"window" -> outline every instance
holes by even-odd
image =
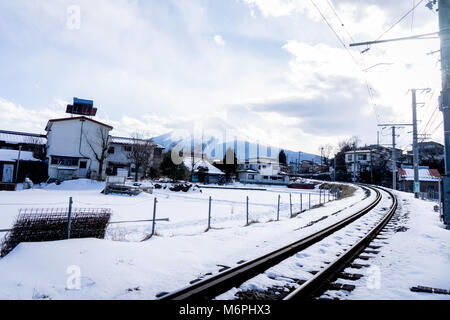
[[[348,154],[350,155],[347,155],[347,159],[348,161],[352,161],[352,155]]]
[[[115,152],[115,148],[113,147],[109,147],[108,152],[110,154],[114,154]]]
[[[80,159],[76,158],[66,157],[52,156],[51,159],[51,163],[52,165],[69,166],[78,166],[78,160]]]
[[[367,154],[360,154],[358,158],[360,160],[367,160]]]
[[[271,176],[271,180],[275,180],[274,181],[278,180],[278,177],[274,176]]]
[[[270,178],[267,176],[263,176],[264,177],[262,178],[266,180]]]
[[[130,146],[124,146],[124,150],[127,152],[131,152],[132,151],[132,147]]]
[[[87,161],[80,161],[79,166],[80,169],[86,169],[87,167]]]
[[[249,180],[254,180],[255,179],[255,175],[253,174],[249,174],[248,177]]]

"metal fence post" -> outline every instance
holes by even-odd
[[[290,218],[292,218],[292,196],[293,195],[289,194],[290,208]]]
[[[208,221],[208,230],[210,229],[211,225],[211,206],[212,198],[210,195],[209,200],[209,206]]]
[[[70,239],[71,229],[71,221],[72,207],[73,201],[71,196],[69,199],[68,220],[67,233],[67,239]]]
[[[247,195],[246,200],[246,225],[250,224],[249,223],[249,198]]]
[[[154,202],[153,215],[152,232],[150,237],[152,237],[155,233],[156,217],[156,209],[157,199],[155,196]]]
[[[311,193],[309,193],[309,209],[311,209]]]
[[[300,193],[300,214],[303,210],[302,209],[302,193]]]
[[[282,196],[278,195],[278,199],[277,214],[277,221],[279,221],[280,204],[280,197]]]

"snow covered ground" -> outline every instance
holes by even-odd
[[[20,207],[65,207],[72,195],[75,207],[107,207],[113,209],[113,221],[151,218],[154,197],[158,197],[158,217],[169,217],[170,223],[162,222],[157,225],[158,236],[144,242],[139,241],[151,230],[151,223],[112,225],[105,240],[89,239],[79,239],[42,243],[23,243],[0,261],[0,299],[154,299],[158,293],[175,290],[187,285],[190,281],[210,273],[215,274],[225,265],[231,267],[243,260],[248,260],[299,239],[351,214],[374,200],[374,194],[367,199],[363,190],[359,188],[352,197],[328,203],[324,206],[307,211],[294,218],[289,218],[289,191],[293,196],[294,213],[299,210],[299,192],[281,187],[268,187],[267,191],[203,189],[202,192],[177,193],[166,190],[156,190],[155,195],[144,194],[134,197],[99,194],[104,186],[96,182],[82,181],[39,189],[11,192],[0,192],[0,229],[10,227]],[[408,292],[410,284],[450,288],[449,277],[443,270],[449,270],[449,248],[450,232],[441,228],[437,215],[432,209],[433,203],[412,199],[409,194],[399,193],[402,213],[407,217],[401,220],[409,231],[396,233],[377,258],[371,261],[378,264],[382,270],[382,288],[391,288],[390,294],[356,289],[348,298],[427,298],[427,296]],[[205,233],[207,220],[209,195],[213,198],[213,229]],[[245,227],[245,197],[250,197],[250,219],[260,221]],[[81,279],[80,288],[68,289],[68,285],[79,272]],[[279,221],[275,221],[278,193],[283,198]],[[394,270],[405,270],[403,274],[391,274],[389,263]],[[303,208],[308,208],[308,202],[303,196]],[[404,287],[397,288],[401,278]]]

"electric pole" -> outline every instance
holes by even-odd
[[[418,164],[419,160],[418,156],[417,133],[417,110],[416,93],[416,89],[412,89],[412,99],[413,121],[413,157],[414,179],[414,192],[415,198],[419,198],[420,189],[419,172]]]
[[[397,183],[396,171],[397,173],[396,149],[395,151],[396,142],[395,139],[396,138],[395,131],[396,127],[394,126],[392,126],[392,180],[392,185],[394,190],[397,190],[396,181]]]
[[[443,218],[445,224],[450,224],[450,0],[438,0],[439,26],[440,31],[441,47],[442,90],[440,98],[440,109],[443,113],[445,156],[445,172],[443,182]]]
[[[427,91],[432,90],[428,88],[426,89],[411,89],[412,95],[412,105],[413,117],[412,115],[413,123],[413,158],[414,180],[414,192],[415,198],[419,199],[420,193],[419,167],[419,154],[418,141],[417,118],[417,106],[418,104],[416,99],[416,95],[417,91]]]
[[[395,142],[396,136],[396,128],[401,128],[405,126],[410,126],[414,124],[381,124],[377,126],[384,127],[391,127],[392,131],[392,153],[391,157],[392,163],[392,189],[396,190],[397,188],[397,174],[396,176],[397,170],[396,147],[396,140]]]

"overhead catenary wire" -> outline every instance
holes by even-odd
[[[374,40],[376,41],[379,40],[386,34],[402,21],[405,18],[417,8],[424,0],[420,0],[416,5],[414,5],[412,9],[411,9],[400,18],[378,37]]]
[[[377,123],[378,124],[380,123],[379,116],[376,108],[377,106],[375,102],[374,103],[374,98],[371,87],[369,83],[365,69],[366,65],[363,57],[361,57],[362,61],[362,67],[361,65],[354,56],[339,35],[325,16],[320,9],[314,2],[315,1],[311,0],[310,1],[324,21],[328,26],[349,55],[362,73],[364,77],[365,84],[368,91],[369,96],[372,107],[374,111]],[[342,20],[338,15],[336,10],[330,1],[328,1],[329,6],[331,7],[341,24],[349,35],[352,40],[353,38],[345,27],[345,25]]]

